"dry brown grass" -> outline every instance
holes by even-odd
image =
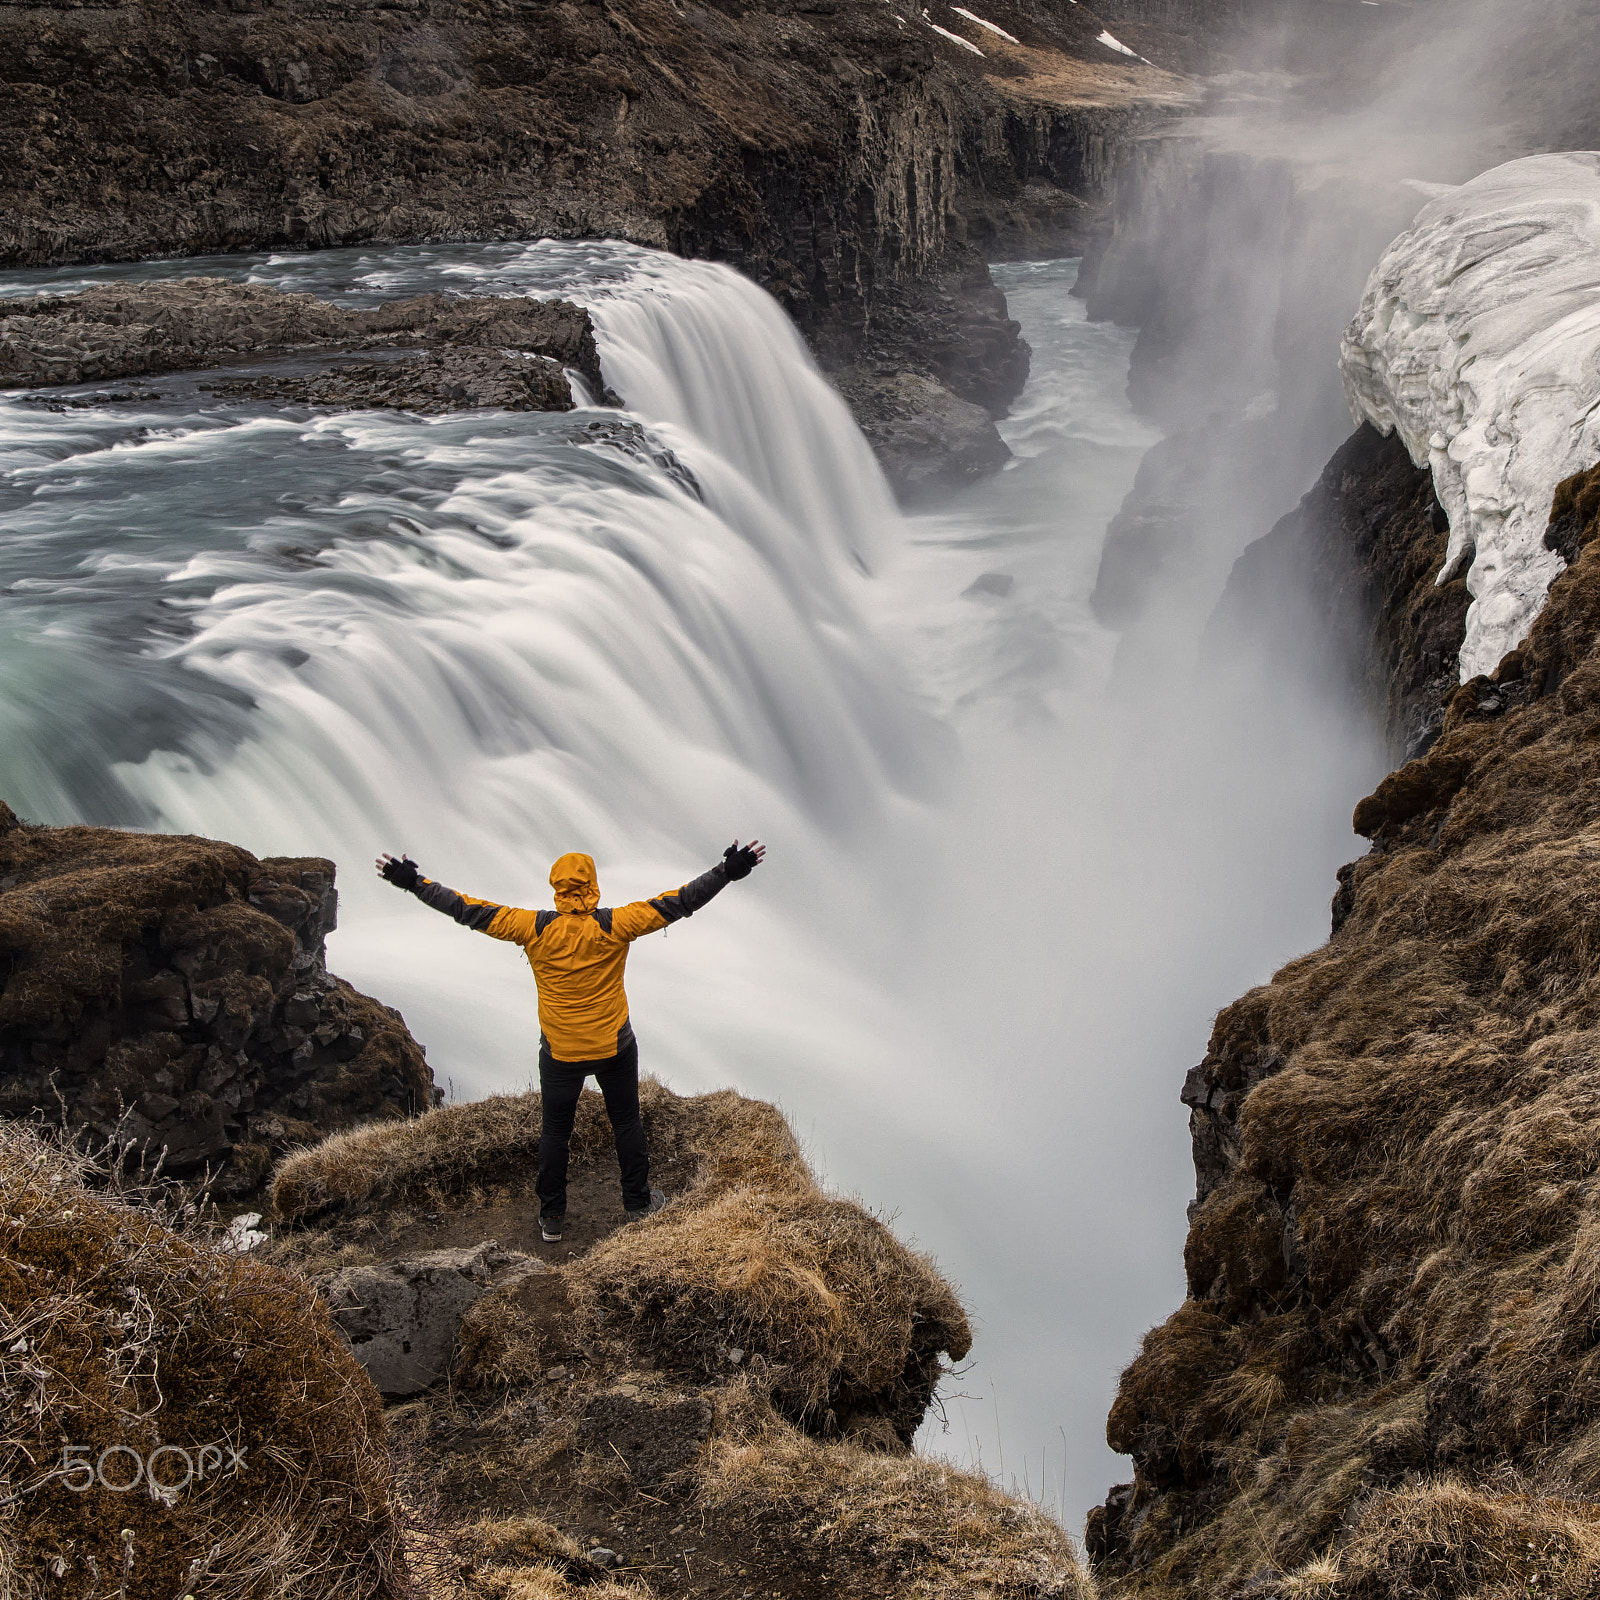
[[[85,1187],[83,1163],[22,1124],[0,1123],[0,1466],[11,1503],[0,1509],[0,1572],[10,1596],[178,1596],[196,1566],[203,1594],[220,1597],[369,1596],[392,1591],[397,1545],[391,1478],[378,1399],[306,1283],[163,1226],[150,1211]],[[120,1482],[133,1475],[132,1450],[147,1458],[159,1447],[223,1446],[209,1475],[168,1496],[95,1487],[76,1493],[59,1478],[64,1444],[87,1446],[91,1461],[113,1447],[106,1474]],[[183,1460],[168,1454],[159,1470],[164,1485],[183,1476]]]
[[[862,1448],[848,1442],[824,1443],[775,1417],[758,1382],[732,1388],[720,1407],[716,1439],[700,1471],[700,1497],[709,1511],[735,1505],[742,1520],[782,1526],[790,1539],[819,1550],[841,1589],[866,1590],[910,1600],[972,1600],[1001,1596],[1045,1600],[1094,1600],[1095,1587],[1067,1533],[1038,1507],[1002,1494],[990,1482],[941,1461]]]
[[[1594,1600],[1600,1593],[1600,1506],[1550,1497],[1488,1492],[1455,1481],[1439,1481],[1373,1497],[1364,1507],[1343,1546],[1292,1573],[1283,1587],[1292,1600],[1447,1600],[1470,1595],[1476,1600]]]
[[[338,1134],[288,1157],[277,1168],[271,1187],[272,1208],[286,1222],[303,1222],[332,1207],[440,1199],[511,1178],[520,1180],[536,1170],[542,1097],[532,1092],[437,1108],[415,1119],[372,1125]],[[647,1076],[640,1085],[641,1108],[654,1153],[676,1140],[676,1113],[684,1102]],[[600,1096],[590,1092],[581,1096],[572,1143],[575,1158],[605,1152],[613,1143]]]
[[[882,1419],[894,1435],[909,1443],[939,1378],[941,1351],[959,1360],[970,1349],[970,1331],[956,1295],[928,1260],[900,1244],[882,1223],[852,1202],[825,1195],[816,1185],[789,1127],[777,1109],[727,1091],[685,1099],[647,1078],[641,1085],[641,1101],[654,1158],[688,1161],[694,1177],[666,1211],[604,1241],[562,1272],[572,1305],[592,1335],[624,1336],[677,1367],[707,1380],[732,1374],[740,1360],[757,1361],[786,1413],[825,1433]],[[439,1109],[406,1123],[384,1124],[336,1136],[285,1161],[273,1182],[273,1207],[287,1220],[305,1219],[340,1201],[348,1206],[455,1195],[514,1173],[525,1179],[534,1171],[540,1112],[537,1092]],[[543,1359],[515,1306],[496,1300],[480,1308],[462,1335],[472,1382],[525,1382]],[[574,1154],[606,1157],[612,1140],[599,1097],[589,1093],[581,1100]]]
[[[1141,1564],[1128,1592],[1207,1594],[1318,1558],[1365,1492],[1517,1469],[1537,1486],[1600,1495],[1600,542],[1600,470],[1557,503],[1589,521],[1582,559],[1559,579],[1527,645],[1488,679],[1457,691],[1439,744],[1386,781],[1356,814],[1377,847],[1353,872],[1354,906],[1335,938],[1220,1014],[1202,1072],[1212,1100],[1196,1114],[1197,1147],[1237,1153],[1194,1216],[1186,1252],[1191,1300],[1157,1331],[1125,1375],[1109,1426],[1113,1446],[1133,1452],[1140,1472],[1118,1553]],[[1466,1503],[1442,1488],[1429,1516]]]
[[[971,1346],[970,1328],[955,1293],[927,1259],[909,1250],[861,1206],[823,1194],[812,1179],[786,1124],[775,1108],[725,1092],[693,1101],[691,1148],[704,1153],[698,1181],[663,1214],[605,1240],[569,1271],[576,1310],[592,1327],[626,1331],[668,1358],[710,1377],[727,1373],[734,1349],[765,1364],[773,1396],[788,1414],[825,1433],[878,1416],[908,1445],[939,1377],[941,1351],[961,1360]]]
[[[617,1580],[599,1576],[580,1545],[543,1518],[531,1516],[483,1520],[455,1529],[443,1536],[409,1531],[405,1549],[414,1585],[431,1600],[578,1600],[649,1600],[653,1590],[636,1574]]]

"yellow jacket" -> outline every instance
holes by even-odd
[[[601,908],[595,864],[587,854],[567,853],[554,862],[550,874],[556,909],[536,910],[510,907],[464,895],[421,876],[412,893],[460,924],[523,947],[537,981],[541,1044],[555,1060],[570,1063],[599,1062],[615,1057],[632,1039],[623,975],[630,942],[694,913],[729,882],[722,863],[680,888],[617,908]]]

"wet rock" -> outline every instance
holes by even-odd
[[[914,506],[941,492],[973,481],[1002,467],[1011,456],[987,410],[958,397],[932,377],[904,371],[872,372],[853,367],[837,375],[837,381],[900,500]]]
[[[1206,634],[1206,661],[1218,666],[1238,657],[1242,646],[1268,649],[1278,671],[1297,670],[1308,681],[1346,681],[1384,724],[1393,757],[1403,762],[1427,751],[1443,726],[1446,704],[1456,689],[1469,597],[1463,576],[1437,583],[1449,534],[1438,526],[1431,475],[1412,464],[1402,442],[1364,424],[1334,455],[1314,488],[1266,536],[1249,546],[1238,560]],[[1506,690],[1496,690],[1488,715],[1515,697]]]
[[[571,409],[572,395],[563,368],[576,369],[597,395],[605,389],[588,313],[565,301],[483,296],[461,300],[434,293],[373,308],[342,308],[310,295],[198,276],[172,282],[90,288],[80,294],[8,302],[0,322],[0,387],[40,387],[218,366],[273,354],[390,349],[412,352],[411,359],[393,363],[354,365],[235,383],[223,391],[315,404],[392,406],[428,411],[498,404],[520,409]]]
[[[449,346],[441,350],[389,363],[342,365],[310,376],[270,377],[208,386],[213,392],[233,397],[315,406],[396,409],[428,414],[483,408],[523,411],[563,411],[573,409],[572,391],[560,364],[535,354],[486,352]]]
[[[580,428],[573,429],[567,436],[573,443],[594,449],[611,450],[632,460],[654,466],[696,499],[703,500],[703,492],[693,473],[671,450],[666,448],[638,423],[619,418],[607,418],[590,422]]]

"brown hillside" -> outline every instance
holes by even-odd
[[[1451,696],[1438,743],[1385,780],[1355,813],[1374,849],[1344,875],[1335,936],[1219,1015],[1207,1057],[1187,1083],[1200,1188],[1185,1254],[1190,1298],[1146,1343],[1122,1381],[1107,1436],[1136,1460],[1136,1479],[1093,1517],[1090,1546],[1115,1593],[1218,1595],[1240,1590],[1370,1597],[1600,1593],[1591,1497],[1600,1496],[1600,759],[1600,468],[1561,487],[1548,541],[1575,556],[1522,650]]]

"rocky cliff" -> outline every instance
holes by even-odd
[[[1087,7],[1058,8],[1006,0],[984,13],[988,28],[955,11],[844,0],[760,8],[603,0],[527,6],[507,0],[284,0],[175,6],[167,0],[105,5],[28,4],[0,15],[0,258],[14,265],[378,241],[606,235],[732,262],[776,293],[832,369],[892,464],[934,448],[994,450],[990,424],[1022,384],[1027,355],[983,266],[983,251],[1067,250],[1118,148],[1138,128],[1190,100],[1186,82],[1099,41],[1106,25]]]
[[[259,860],[241,849],[201,839],[26,825],[0,804],[0,1115],[45,1117],[91,1145],[120,1147],[130,1160],[196,1180],[210,1172],[220,1195],[246,1196],[260,1185],[277,1153],[358,1121],[415,1114],[433,1103],[436,1093],[422,1054],[397,1014],[326,972],[323,942],[337,920],[334,863],[317,858]]]
[[[1307,681],[1344,682],[1352,699],[1364,702],[1383,729],[1392,759],[1401,763],[1425,752],[1442,729],[1447,703],[1455,689],[1470,597],[1462,575],[1438,582],[1451,532],[1429,471],[1414,465],[1402,441],[1364,425],[1334,456],[1310,493],[1263,538],[1246,548],[1208,625],[1203,652],[1212,665],[1223,665],[1241,649],[1263,653],[1283,671],[1297,672]]]
[[[1441,731],[1424,755],[1396,769],[1355,812],[1372,852],[1342,873],[1332,940],[1220,1014],[1206,1058],[1186,1080],[1198,1183],[1185,1259],[1190,1296],[1125,1373],[1108,1429],[1113,1445],[1134,1455],[1137,1477],[1093,1516],[1090,1548],[1119,1593],[1395,1595],[1531,1592],[1588,1595],[1596,1571],[1600,1326],[1595,1303],[1600,1226],[1591,901],[1595,892],[1595,684],[1600,676],[1600,468],[1560,486],[1547,539],[1573,555],[1526,643],[1489,676],[1446,685]],[[1331,550],[1342,550],[1363,500],[1391,544],[1388,591],[1374,609],[1391,656],[1418,666],[1413,575],[1439,559],[1441,541],[1419,485],[1374,437],[1359,436],[1298,515]]]
[[[1091,1516],[1088,1544],[1104,1593],[1371,1600],[1543,1593],[1588,1597],[1600,1566],[1596,1282],[1596,1091],[1590,913],[1597,786],[1588,675],[1600,671],[1600,474],[1585,423],[1593,403],[1592,155],[1521,158],[1456,187],[1395,185],[1389,149],[1308,166],[1294,117],[1271,124],[1212,121],[1138,140],[1120,177],[1123,203],[1085,267],[1091,309],[1143,324],[1132,387],[1139,404],[1177,431],[1152,452],[1109,540],[1095,605],[1113,623],[1135,621],[1150,574],[1255,515],[1245,490],[1336,419],[1337,322],[1361,307],[1345,341],[1345,381],[1359,422],[1298,506],[1241,554],[1205,642],[1213,663],[1240,649],[1324,688],[1341,679],[1385,728],[1395,769],[1354,812],[1371,851],[1339,872],[1329,941],[1220,1013],[1204,1060],[1184,1080],[1197,1181],[1185,1254],[1188,1296],[1123,1374],[1107,1433],[1136,1470]],[[1592,62],[1592,14],[1551,3],[1526,40],[1500,35],[1492,69],[1461,55],[1487,134],[1463,179],[1505,152],[1560,141],[1569,125],[1571,64],[1548,64],[1555,40]],[[1460,37],[1496,38],[1488,8],[1469,13]],[[1229,222],[1208,234],[1207,206]]]

